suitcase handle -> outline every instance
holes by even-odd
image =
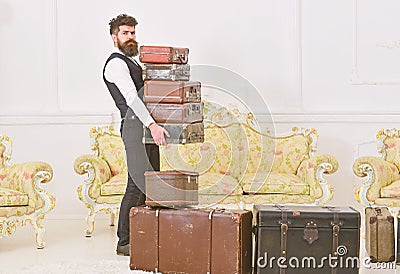
[[[179,54],[178,50],[175,51],[174,59],[179,59],[182,64],[187,63],[187,55],[185,54]]]

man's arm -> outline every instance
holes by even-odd
[[[156,145],[165,145],[166,143],[164,135],[165,134],[169,137],[168,132],[162,127],[156,124],[154,120],[151,116],[143,102],[139,97],[135,86],[130,74],[127,64],[122,60],[118,58],[115,58],[109,61],[105,69],[105,77],[109,82],[113,83],[117,86],[121,93],[124,97],[126,101],[128,106],[133,110],[135,114],[144,125],[150,129],[152,136],[155,141]]]

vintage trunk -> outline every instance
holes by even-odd
[[[292,273],[296,274],[305,273],[358,273],[358,268],[362,263],[359,257],[360,237],[360,213],[350,207],[328,207],[306,206],[282,206],[254,205],[254,211],[256,222],[256,246],[254,258],[255,262],[255,273]]]
[[[130,269],[134,269],[166,273],[178,273],[199,274],[203,273],[220,274],[233,274],[237,273],[250,274],[252,270],[251,262],[252,254],[252,211],[241,210],[205,209],[153,209],[145,207],[133,207],[130,212]]]
[[[163,103],[160,104],[156,103],[147,103],[147,107],[153,118],[157,123],[182,123],[186,124],[188,123],[203,122],[203,102],[196,102],[194,103],[175,104]]]
[[[143,64],[143,68],[142,73],[144,80],[161,80],[182,81],[190,81],[190,64]]]
[[[204,126],[202,122],[198,123],[186,124],[159,124],[162,126],[170,133],[170,137],[164,136],[168,144],[180,144],[195,143],[199,143],[204,142]],[[144,128],[144,132],[143,141],[144,144],[153,144],[155,143],[148,128]]]
[[[394,234],[394,219],[388,209],[384,207],[374,208],[368,206],[365,210],[366,241],[365,245],[368,255],[370,256],[371,262],[390,262],[395,260],[395,249],[394,245],[395,241]]]
[[[149,81],[144,81],[144,93],[143,98],[144,102],[155,103],[175,103],[200,102],[201,100],[201,83],[196,81],[178,81],[156,80]]]
[[[142,63],[163,63],[170,64],[174,63],[181,64],[186,64],[188,61],[189,48],[184,48],[165,46],[141,46],[139,52],[139,58]]]
[[[157,172],[153,171],[149,171],[144,173],[146,184],[146,199],[145,204],[149,206],[164,206],[168,207],[192,205],[198,204],[198,178],[199,174],[197,172],[183,171],[163,171]]]

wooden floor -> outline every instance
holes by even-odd
[[[132,273],[142,273],[129,270],[129,257],[117,256],[115,250],[117,241],[116,232],[116,227],[109,227],[107,219],[97,219],[94,234],[91,238],[84,237],[84,220],[67,220],[45,219],[44,222],[46,229],[45,238],[47,245],[44,249],[38,250],[35,246],[35,236],[32,228],[30,224],[24,227],[18,227],[15,234],[0,239],[0,274],[21,273]],[[395,271],[396,265],[392,264],[381,265],[371,264],[369,269],[362,265],[360,273],[372,273],[377,274],[398,273],[400,274],[400,266],[397,266],[399,270]],[[83,265],[86,263],[92,266],[90,271],[86,268],[82,267],[81,271],[72,268],[79,264]],[[361,260],[365,258],[364,242],[362,236],[361,249]],[[97,270],[93,265],[98,265]],[[380,268],[392,268],[390,269],[378,269]]]

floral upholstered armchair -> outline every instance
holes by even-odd
[[[203,115],[205,126],[205,142],[200,144],[171,145],[160,150],[161,170],[179,169],[199,172],[199,202],[206,205],[235,204],[239,207],[248,207],[255,203],[262,204],[268,203],[279,204],[290,203],[323,205],[333,197],[333,189],[322,175],[336,172],[338,164],[335,158],[329,155],[315,155],[316,145],[318,134],[315,129],[302,129],[294,128],[291,133],[280,136],[273,136],[268,133],[262,133],[258,128],[255,119],[251,113],[243,114],[234,109],[230,110],[205,101]]]
[[[365,206],[375,205],[382,206],[396,207],[400,206],[400,130],[396,129],[381,129],[376,136],[377,140],[378,152],[381,157],[371,156],[364,156],[357,159],[356,160],[353,165],[354,174],[360,177],[367,177],[367,179],[362,186],[358,187],[355,192],[355,197],[357,201]]]
[[[84,180],[83,184],[79,185],[77,190],[79,199],[84,203],[89,210],[87,218],[87,222],[86,237],[91,237],[94,229],[95,214],[101,211],[111,214],[111,221],[110,225],[113,226],[115,217],[118,213],[121,202],[127,186],[128,174],[125,151],[122,139],[120,135],[113,132],[114,128],[111,126],[106,126],[102,127],[94,127],[90,130],[91,148],[95,153],[92,155],[83,155],[77,158],[74,163],[74,170],[79,174],[87,174],[87,178]]]
[[[30,162],[15,164],[10,164],[12,140],[4,134],[0,136],[0,237],[10,235],[14,233],[18,225],[26,225],[27,221],[31,223],[36,233],[36,243],[38,249],[44,248],[45,244],[44,239],[44,234],[45,230],[42,221],[47,213],[53,209],[55,205],[55,198],[42,188],[42,184],[49,182],[52,179],[53,171],[50,165],[44,162]]]

